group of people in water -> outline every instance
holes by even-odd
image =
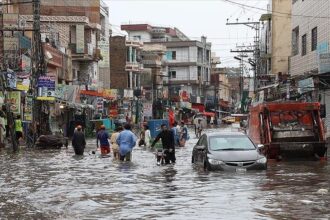
[[[132,153],[131,153],[133,149],[136,145],[137,140],[137,136],[133,133],[131,125],[127,123],[124,127],[118,126],[110,136],[104,125],[101,125],[99,131],[97,132],[96,145],[100,150],[102,156],[106,156],[110,155],[111,149],[113,154],[114,159],[122,161],[131,161]],[[165,161],[165,163],[175,163],[175,147],[184,147],[186,142],[189,137],[187,126],[182,121],[179,126],[178,123],[174,122],[171,129],[165,124],[161,124],[161,130],[154,140],[152,142],[151,134],[148,125],[144,125],[142,130],[140,134],[140,140],[138,144],[140,146],[144,146],[153,148],[160,139],[163,147],[162,148],[167,151]],[[86,144],[85,136],[83,131],[82,126],[78,125],[75,130],[72,139],[72,144],[74,151],[76,155],[83,155]]]

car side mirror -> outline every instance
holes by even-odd
[[[264,148],[264,145],[262,144],[258,144],[257,147],[259,149]]]

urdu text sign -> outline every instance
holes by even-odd
[[[330,72],[330,53],[326,53],[322,54],[319,54],[319,72],[320,74]]]

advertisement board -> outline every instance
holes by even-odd
[[[21,97],[21,93],[18,91],[10,91],[12,92],[8,92],[8,99],[7,101],[9,102],[11,111],[15,114],[20,114],[20,109]]]
[[[99,67],[104,68],[110,67],[109,51],[110,47],[109,49],[109,43],[105,41],[98,41],[98,47],[100,50],[100,51],[102,58],[98,63],[99,65]]]
[[[40,76],[38,80],[38,95],[37,99],[40,100],[55,100],[55,80],[56,80],[55,76]]]

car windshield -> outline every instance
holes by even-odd
[[[210,149],[215,151],[222,150],[251,150],[255,149],[255,147],[251,140],[248,137],[244,136],[217,136],[213,137],[210,137],[209,145]]]

